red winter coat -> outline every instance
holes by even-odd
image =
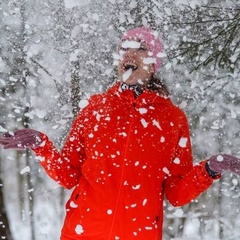
[[[61,154],[56,150],[44,134],[45,145],[35,150],[37,155],[44,157],[41,163],[49,175],[63,186],[69,189],[75,187],[74,191],[66,205],[66,216],[61,236],[61,240],[113,240],[117,239],[124,240],[160,240],[162,236],[163,202],[164,194],[173,206],[178,206],[188,203],[211,185],[213,180],[205,170],[205,161],[193,167],[191,147],[188,124],[184,113],[178,108],[172,104],[171,100],[162,97],[146,89],[136,100],[131,90],[119,91],[119,83],[103,94],[95,95],[90,98],[88,106],[81,110],[74,123]]]

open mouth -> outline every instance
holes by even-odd
[[[129,70],[130,69],[135,70],[139,67],[135,64],[133,63],[125,63],[123,66],[125,71]]]

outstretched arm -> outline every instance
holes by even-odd
[[[166,181],[165,190],[166,195],[170,202],[175,206],[180,206],[185,204],[196,198],[200,194],[206,190],[212,184],[213,180],[221,177],[221,173],[228,171],[240,175],[240,159],[235,157],[228,154],[218,154],[212,156],[208,159],[193,167],[186,173],[182,175],[176,176],[170,176],[168,180]]]
[[[43,142],[40,147],[32,150],[36,153],[36,155],[40,157],[40,162],[50,177],[59,183],[64,187],[69,189],[73,187],[78,184],[79,179],[81,175],[81,167],[85,157],[84,149],[83,144],[84,140],[83,133],[83,128],[81,120],[81,115],[79,115],[74,122],[72,126],[63,148],[61,152],[58,152],[46,135],[42,134],[41,135]]]
[[[39,158],[41,164],[44,168],[49,176],[60,184],[64,187],[69,189],[78,184],[78,181],[81,174],[81,166],[85,157],[83,145],[83,136],[80,115],[74,122],[65,144],[62,151],[60,152],[55,148],[53,144],[46,135],[35,130],[31,129],[24,129],[18,130],[12,133],[7,133],[3,134],[0,138],[0,144],[6,149],[10,148],[19,149],[24,149],[29,148],[33,150]]]
[[[217,179],[222,175],[217,173],[214,177],[211,177],[206,168],[206,161],[199,162],[201,163],[193,167],[192,153],[192,149],[191,145],[189,129],[186,116],[181,123],[180,122],[181,128],[179,135],[179,141],[175,149],[174,155],[168,177],[166,179],[164,183],[164,191],[167,198],[172,205],[176,206],[180,206],[188,203],[197,197],[209,187],[213,182],[214,178]]]
[[[202,161],[197,165],[193,167],[188,171],[187,172],[180,175],[171,176],[166,180],[165,185],[165,192],[166,196],[170,203],[174,206],[181,206],[190,202],[199,196],[199,195],[210,187],[215,179],[221,178],[221,174],[217,174],[215,177],[211,177],[207,171],[206,168],[206,161]]]

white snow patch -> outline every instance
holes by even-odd
[[[87,136],[90,138],[93,138],[94,137],[93,133],[91,133]]]
[[[142,117],[141,122],[144,128],[147,128],[148,124],[145,119],[143,119]]]
[[[135,186],[133,186],[131,187],[135,190],[141,189],[140,188],[141,185],[139,184]]]
[[[138,79],[137,82],[141,85],[145,84],[144,83],[141,79]]]
[[[126,40],[121,44],[122,48],[126,48],[124,49],[130,48],[137,49],[141,47],[141,42],[129,40]]]
[[[123,59],[122,55],[121,55],[117,53],[113,53],[112,55],[115,61],[116,60],[122,60]]]
[[[108,209],[107,212],[108,215],[111,215],[112,214],[112,210],[110,209]]]
[[[180,159],[176,157],[173,161],[175,164],[180,164]]]
[[[161,144],[162,143],[165,142],[165,137],[162,136],[160,139]]]
[[[162,171],[168,175],[170,174],[170,172],[167,167],[165,167],[161,170],[164,170]]]
[[[144,199],[142,205],[145,206],[147,202],[147,199]]]
[[[136,161],[134,165],[137,166],[139,165],[139,161]]]
[[[0,83],[2,86],[6,86],[6,84],[5,80],[1,79],[0,78]],[[1,56],[0,58],[0,68],[1,66],[2,61],[3,63]]]
[[[46,145],[46,141],[42,141],[40,145],[42,147],[44,147]]]
[[[32,111],[30,112],[24,113],[24,117],[25,116],[31,119],[34,119],[34,112]]]
[[[156,64],[157,60],[156,62],[156,58],[155,58],[147,57],[149,58],[145,58],[143,59],[143,63],[148,65],[149,64],[153,64],[151,63]]]
[[[86,99],[82,99],[82,101],[81,99],[78,105],[81,109],[85,108],[89,103],[90,102]]]
[[[238,185],[238,180],[236,179],[232,179],[232,182],[234,186]]]
[[[73,208],[77,208],[79,206],[72,201],[70,203],[70,207]]]
[[[101,115],[97,112],[95,110],[94,115],[96,116],[96,120],[99,121],[100,121],[101,117]]]
[[[168,70],[172,67],[172,63],[170,62],[168,62],[165,66],[166,70]]]
[[[31,170],[29,166],[27,166],[21,170],[20,173],[21,174],[30,173]]]
[[[9,80],[13,82],[17,82],[19,80],[13,77],[9,77]]]
[[[86,5],[90,3],[90,0],[84,0],[80,1],[76,0],[65,0],[64,3],[65,3],[65,7],[70,9],[78,6],[82,6]]]
[[[122,79],[124,82],[128,80],[128,79],[131,75],[133,70],[131,68],[129,69],[125,72],[123,74]]]
[[[146,226],[145,229],[148,230],[152,230],[152,227],[150,227]]]
[[[185,137],[181,137],[180,141],[179,142],[179,146],[183,148],[185,148],[187,145],[187,141],[189,140]]]
[[[218,162],[222,162],[224,159],[222,155],[218,155],[217,158],[217,160]]]
[[[237,115],[235,111],[231,109],[231,118],[236,119],[237,117]]]
[[[182,217],[184,213],[182,209],[180,209],[180,208],[176,210],[173,214],[174,216],[178,217]]]
[[[75,139],[74,135],[72,138],[71,136],[69,140],[71,141],[69,142],[73,142]]]
[[[160,52],[156,55],[158,58],[162,58],[167,56],[166,53],[162,52]]]
[[[127,133],[123,132],[118,134],[121,136],[126,137],[127,137]]]
[[[144,114],[147,113],[147,109],[145,108],[139,108],[139,110],[140,114]]]
[[[117,66],[119,64],[119,60],[115,60],[114,58],[113,65],[113,66]]]
[[[153,56],[153,52],[149,51],[148,54],[148,56]]]
[[[159,130],[163,130],[162,129],[158,121],[157,120],[153,120],[153,125],[156,126]]]
[[[171,16],[172,14],[171,8],[165,7],[164,10],[165,11],[167,15]]]
[[[5,102],[6,100],[6,98],[0,97],[0,101],[1,101]]]
[[[179,105],[180,108],[182,109],[186,107],[187,106],[187,102],[186,101],[182,101]]]
[[[96,20],[94,21],[99,21],[99,15],[95,13],[93,14],[92,15],[92,19]]]
[[[51,128],[55,130],[56,129],[58,129],[59,125],[55,125]]]
[[[110,77],[113,70],[112,68],[107,68],[104,72],[104,74],[108,76],[109,77]],[[116,60],[113,62],[118,62]],[[101,86],[100,85],[100,87],[101,87]]]
[[[35,158],[41,162],[45,161],[45,157],[39,156],[35,156]]]
[[[36,116],[41,119],[43,119],[46,115],[45,111],[37,109],[35,111]]]
[[[203,123],[204,120],[205,122],[206,118],[201,116],[199,121],[201,126]]]
[[[3,128],[0,124],[0,132],[7,132],[7,129]]]
[[[81,235],[84,231],[83,232],[83,227],[82,226],[78,224],[75,229],[75,232],[79,235]]]

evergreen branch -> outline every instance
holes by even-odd
[[[30,56],[30,60],[39,67],[46,73],[48,74],[46,75],[50,75],[48,76],[53,77],[53,75],[44,67],[38,62],[34,59],[31,57]],[[56,81],[55,79],[54,81]]]
[[[63,85],[59,84],[56,79],[54,79],[53,75],[43,66],[41,64],[31,57],[30,56],[30,60],[41,69],[49,76],[52,78],[55,84],[57,91],[60,95],[59,99],[62,106],[63,105],[67,102],[66,101],[64,96],[64,94],[65,96],[64,91]]]

